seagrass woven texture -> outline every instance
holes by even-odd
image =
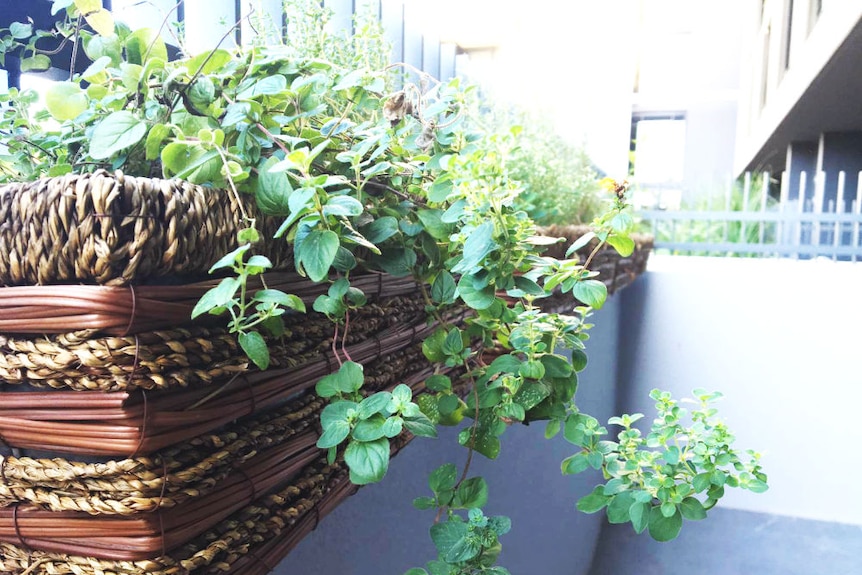
[[[75,174],[0,187],[0,284],[10,285],[59,283],[84,281],[108,285],[123,285],[166,274],[190,274],[206,272],[219,258],[237,247],[237,233],[244,225],[238,200],[233,194],[180,181],[135,177],[99,170],[90,174]],[[280,221],[274,218],[261,217],[253,201],[241,200],[248,215],[257,219],[262,237],[272,238]],[[264,251],[277,267],[283,267],[291,261],[291,252],[287,242],[271,241]]]

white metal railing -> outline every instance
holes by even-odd
[[[741,190],[728,189],[723,209],[643,210],[638,214],[651,224],[656,250],[667,251],[671,254],[808,258],[821,257],[857,261],[862,260],[862,171],[857,176],[855,190],[848,190],[846,173],[842,171],[833,177],[821,171],[810,178],[804,171],[798,175],[798,183],[792,191],[788,173],[782,174],[779,200],[769,198],[768,190],[769,174],[764,174],[760,186],[753,186],[751,176],[746,173]],[[732,206],[731,198],[735,193],[737,206]]]

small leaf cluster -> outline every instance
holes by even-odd
[[[350,472],[350,478],[353,483],[359,485],[380,481],[388,469],[390,454],[389,439],[399,436],[404,428],[418,436],[437,437],[436,428],[412,401],[412,391],[408,385],[399,384],[391,391],[379,391],[363,398],[360,391],[364,382],[363,365],[348,360],[342,363],[338,371],[326,376],[317,382],[315,390],[320,397],[332,399],[324,409],[320,418],[322,432],[317,444],[320,449],[327,449],[330,463],[336,459],[338,446],[346,444],[343,455]]]
[[[505,516],[488,517],[480,510],[488,501],[488,489],[485,480],[479,476],[458,481],[458,468],[453,464],[449,463],[441,466],[430,474],[428,482],[433,497],[420,497],[414,500],[414,505],[419,509],[438,509],[438,518],[445,513],[445,519],[436,521],[429,531],[438,553],[438,558],[428,563],[425,568],[414,568],[407,571],[404,575],[471,575],[481,573],[492,575],[508,575],[508,570],[494,565],[502,548],[499,538],[511,529],[511,521]],[[467,510],[466,518],[458,514],[455,510]]]
[[[207,291],[195,305],[190,317],[195,318],[206,313],[216,316],[226,314],[230,316],[229,326],[231,333],[236,333],[241,347],[258,368],[266,370],[269,366],[270,358],[268,344],[258,329],[262,329],[274,337],[281,337],[285,328],[282,316],[288,310],[306,313],[305,304],[298,296],[270,288],[260,289],[249,295],[247,288],[249,277],[260,275],[272,267],[272,262],[265,256],[257,254],[245,259],[251,248],[251,243],[259,240],[258,232],[252,227],[239,232],[240,246],[224,256],[211,267],[210,273],[228,268],[234,275],[221,279],[217,286]]]
[[[767,490],[767,478],[760,465],[760,454],[748,450],[746,459],[732,447],[734,438],[711,404],[722,396],[719,392],[694,391],[698,407],[690,412],[678,405],[668,392],[653,390],[650,395],[656,402],[657,415],[646,437],[633,424],[644,416],[637,414],[611,418],[608,423],[622,427],[615,442],[600,439],[608,431],[593,418],[579,413],[570,413],[565,420],[565,439],[580,447],[580,451],[562,462],[563,474],[579,473],[590,467],[601,470],[608,481],[580,499],[577,504],[579,510],[592,514],[605,508],[610,523],[631,523],[637,533],[647,530],[657,541],[668,541],[678,536],[684,520],[701,520],[723,495],[726,487],[737,487],[760,493]]]

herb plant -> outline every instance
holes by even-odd
[[[565,474],[601,468],[609,481],[577,504],[585,512],[607,508],[611,522],[628,521],[662,541],[676,536],[681,517],[698,518],[731,486],[765,490],[765,478],[756,462],[745,464],[729,446],[732,436],[705,406],[693,414],[693,427],[683,427],[678,406],[666,394],[657,395],[660,422],[644,440],[632,426],[635,415],[612,420],[624,427],[617,443],[599,440],[605,429],[576,408],[577,373],[586,366],[585,346],[591,310],[601,308],[608,293],[589,266],[596,252],[609,245],[625,257],[634,249],[625,185],[606,180],[609,205],[594,221],[594,231],[574,244],[563,261],[541,255],[545,246],[558,240],[542,236],[517,201],[523,187],[506,164],[519,144],[516,130],[484,132],[467,119],[472,89],[427,78],[394,89],[401,68],[380,65],[385,51],[378,27],[366,19],[349,45],[327,36],[318,2],[291,4],[288,24],[299,43],[263,43],[236,50],[221,48],[172,60],[158,30],[129,30],[86,0],[54,0],[55,11],[66,16],[54,31],[79,47],[91,62],[85,71],[51,87],[45,95],[46,109],[38,109],[36,94],[9,90],[1,121],[0,181],[18,181],[105,168],[139,175],[178,178],[224,190],[283,220],[274,238],[262,237],[257,221],[244,212],[238,247],[210,270],[227,275],[196,304],[194,315],[222,315],[251,361],[262,370],[270,364],[265,334],[277,338],[283,328],[281,315],[305,311],[297,296],[266,288],[250,292],[247,280],[272,267],[265,250],[275,240],[292,244],[296,271],[329,288],[312,306],[333,321],[332,347],[341,367],[316,383],[317,394],[331,401],[322,413],[318,446],[347,464],[354,484],[380,481],[388,469],[391,439],[404,432],[435,437],[437,425],[464,425],[457,437],[468,453],[463,469],[447,463],[429,476],[430,495],[417,498],[416,507],[437,510],[430,533],[439,557],[409,575],[507,574],[495,561],[510,520],[482,513],[489,494],[485,480],[468,474],[473,454],[496,458],[510,425],[548,419],[548,436],[559,432],[582,450],[562,463]],[[407,385],[367,395],[362,368],[342,347],[352,311],[365,304],[365,294],[351,284],[351,275],[364,268],[417,279],[430,317],[439,327],[421,345],[425,356],[440,368],[425,384],[430,393],[415,399]],[[0,34],[8,48],[37,59],[41,35],[22,24]],[[546,313],[537,302],[554,290],[572,294],[580,303],[568,314]],[[574,252],[595,237],[599,245],[583,262]],[[446,372],[459,369],[468,385],[464,396]]]

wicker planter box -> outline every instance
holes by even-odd
[[[264,372],[253,369],[231,335],[205,318],[194,322],[188,319],[197,300],[218,281],[201,276],[224,254],[235,248],[240,224],[232,195],[179,181],[136,178],[100,171],[0,188],[0,284],[0,349],[0,571],[37,573],[267,573],[329,511],[355,491],[342,464],[327,465],[317,447],[317,417],[324,404],[311,390],[318,378],[337,369],[338,359],[331,349],[332,327],[321,314],[287,316],[287,335],[272,346],[272,367]],[[411,279],[370,273],[350,277],[374,304],[353,313],[345,349],[352,359],[366,365],[366,386],[373,391],[405,381],[419,394],[430,371],[418,344],[438,326],[428,322],[417,286]],[[293,273],[290,246],[281,239],[261,247],[279,270],[265,277],[266,286],[297,294],[309,305],[324,290]],[[637,250],[627,259],[605,249],[592,261],[612,294],[644,271],[651,240],[637,237]],[[586,229],[549,228],[545,234],[576,240]],[[271,237],[280,221],[258,218],[264,237]],[[549,308],[572,308],[570,297],[545,299]],[[396,452],[411,438],[406,433],[393,443]],[[462,312],[453,312],[449,322],[461,322]],[[257,208],[250,202],[243,206],[254,217]],[[593,246],[582,249],[582,260]]]

